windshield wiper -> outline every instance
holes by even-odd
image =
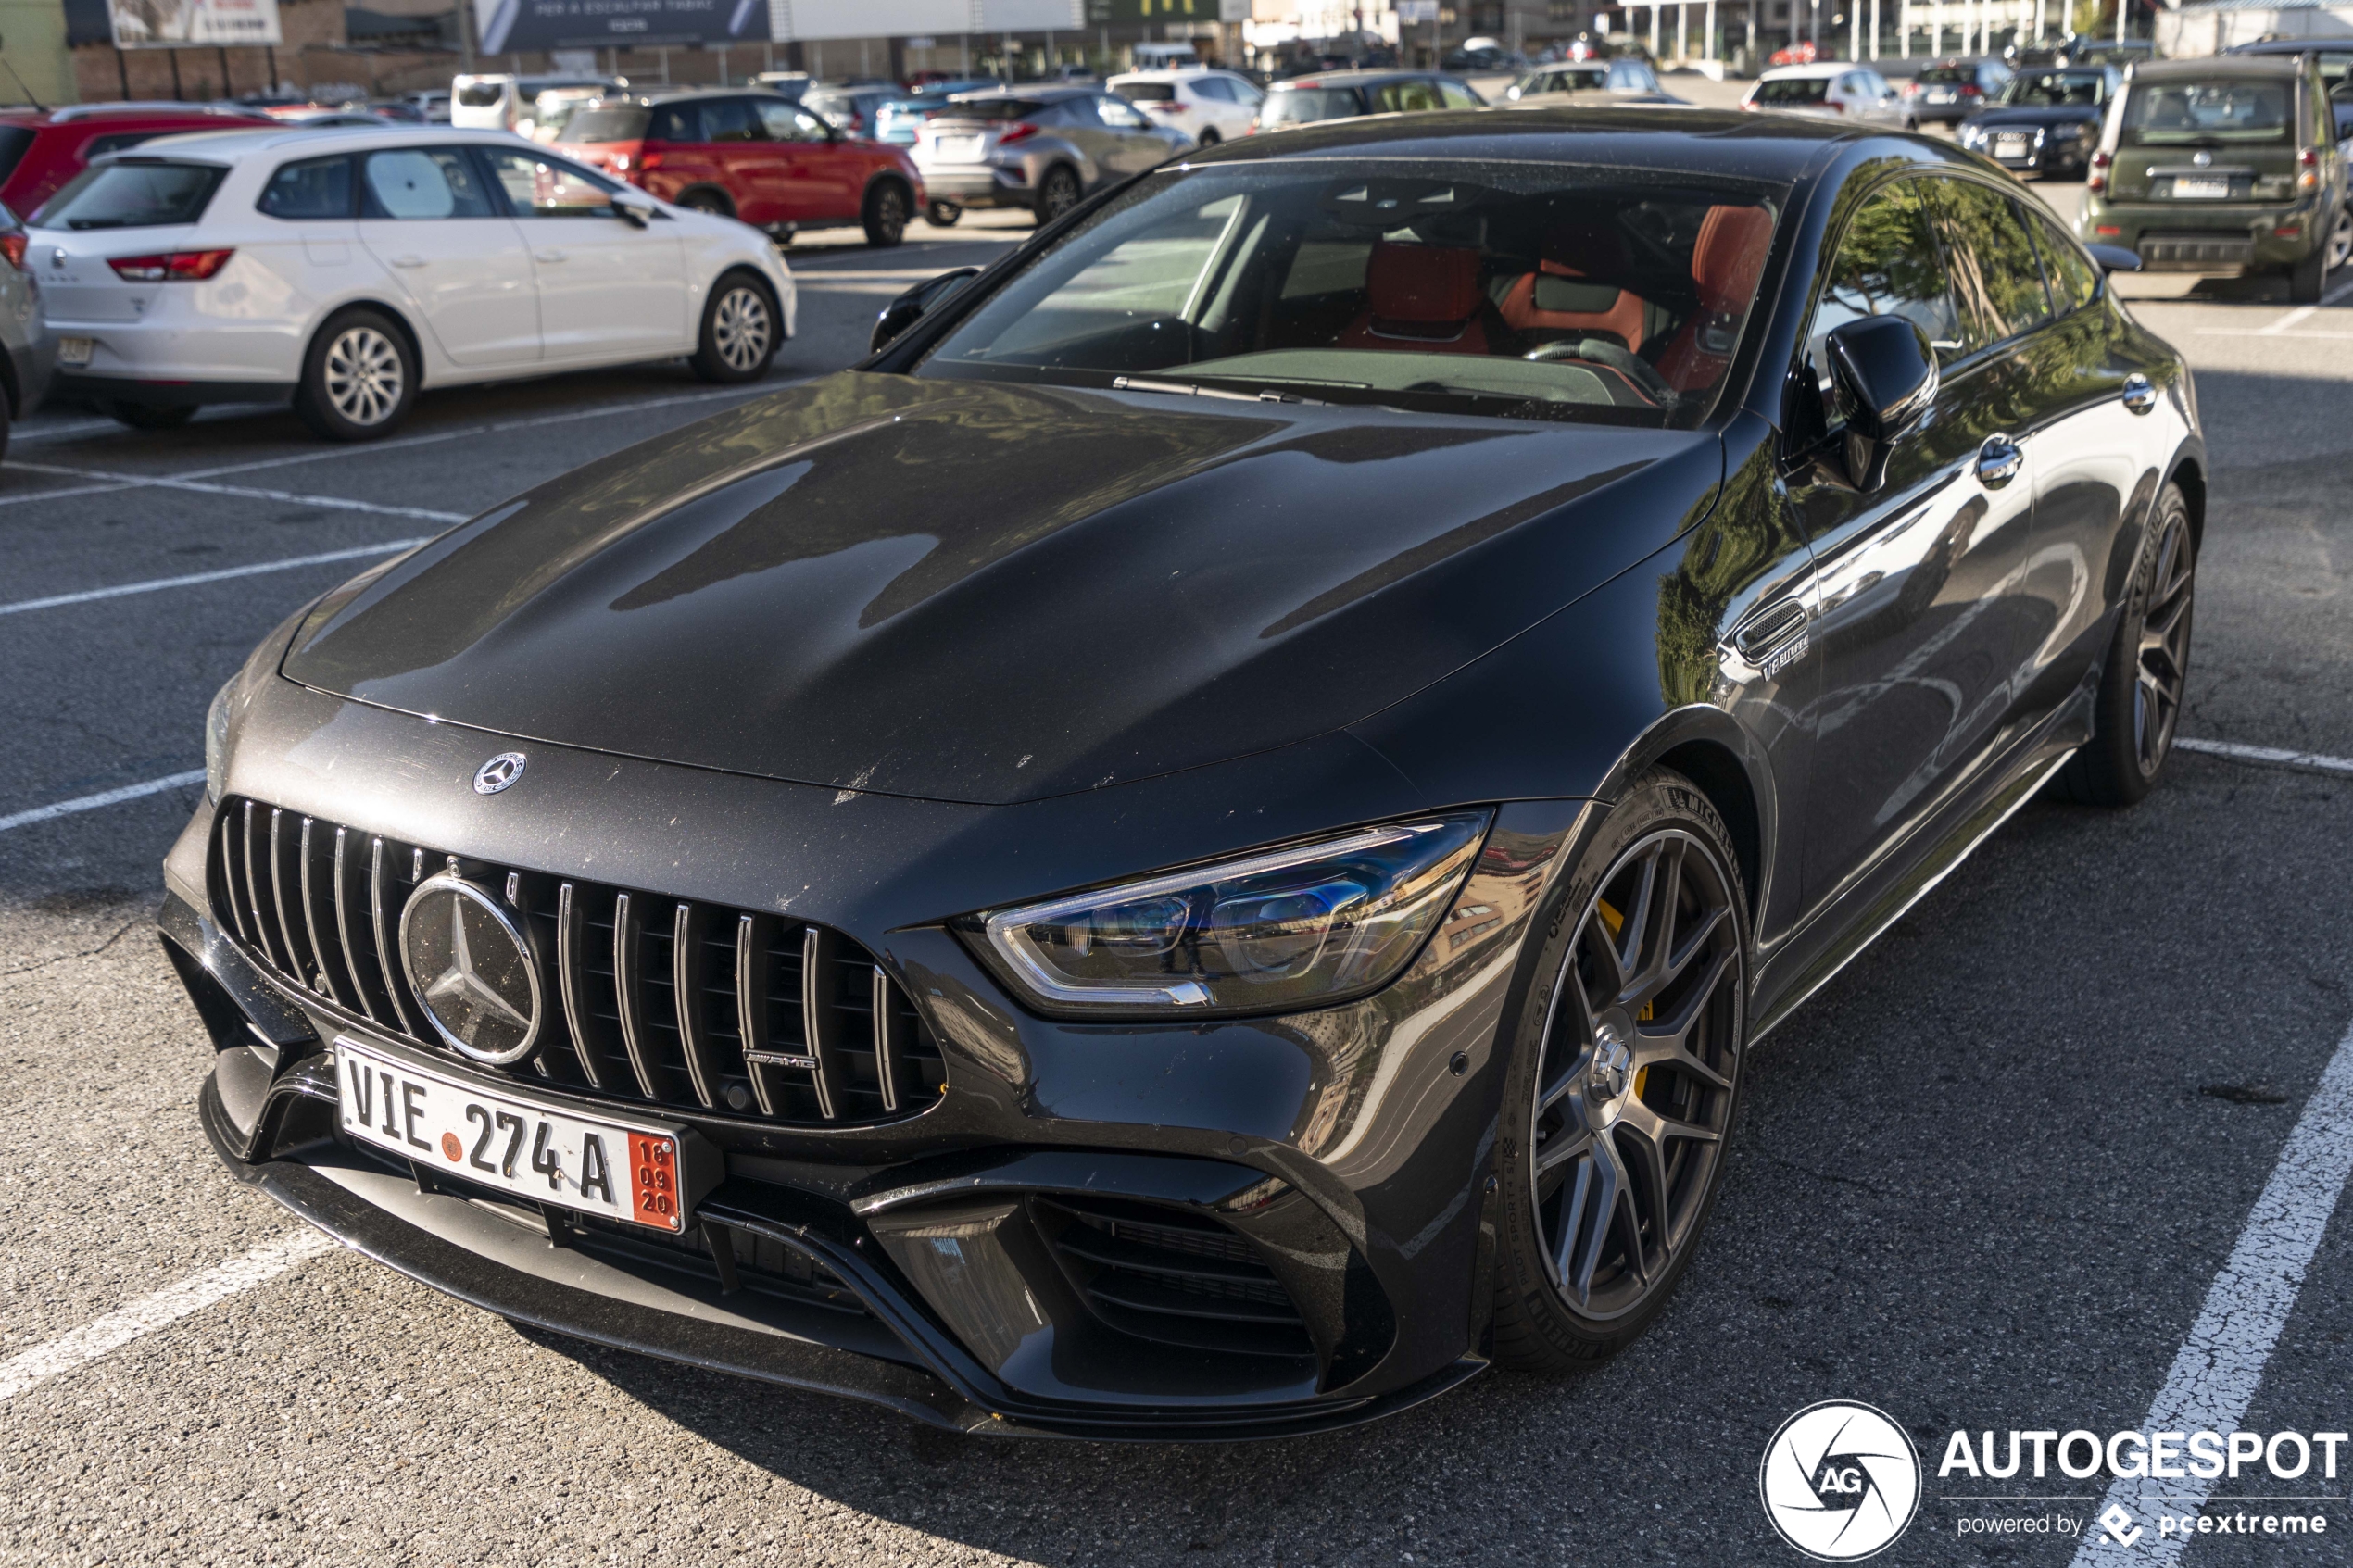
[[[1249,393],[1206,386],[1197,383],[1121,376],[1113,379],[1113,390],[1129,391],[1256,403],[1266,402],[1321,407],[1328,405],[1320,400],[1268,389]]]

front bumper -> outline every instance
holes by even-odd
[[[516,1079],[423,1047],[270,968],[213,901],[214,809],[202,808],[169,859],[162,936],[218,1049],[201,1105],[223,1161],[296,1212],[400,1272],[507,1317],[621,1348],[875,1402],[956,1430],[1164,1440],[1291,1435],[1368,1420],[1441,1392],[1481,1370],[1492,1221],[1486,1188],[1507,1058],[1498,1040],[1523,993],[1522,936],[1586,815],[1578,802],[1504,807],[1456,907],[1474,921],[1449,923],[1396,985],[1363,1002],[1290,1018],[1119,1028],[1054,1024],[1012,1009],[951,935],[838,918],[922,1007],[943,1061],[944,1094],[921,1113],[873,1125],[762,1125],[745,1116],[661,1106],[724,1152],[725,1176],[695,1216],[712,1227],[684,1246],[586,1232],[510,1198],[388,1162],[338,1134],[331,1044],[337,1035],[589,1114],[614,1103],[543,1078],[520,1092]],[[288,824],[306,809],[518,863],[520,844],[452,820],[487,739],[273,684],[277,722],[400,764],[375,793],[341,771],[245,764],[274,748],[240,743],[229,793],[284,799]],[[1073,1269],[1103,1213],[1118,1237],[1187,1225],[1277,1281],[1304,1341],[1241,1347],[1219,1337],[1183,1348],[1131,1336],[1116,1294]],[[800,788],[538,748],[530,766],[559,818],[576,783],[612,802],[653,787],[673,822],[743,821],[743,800],[799,800]],[[734,897],[664,848],[674,897]],[[1196,779],[1169,786],[1165,803],[1216,797]],[[619,830],[594,851],[615,863],[635,835]],[[902,829],[930,806],[894,802]],[[409,827],[379,814],[406,798]],[[986,857],[967,833],[959,859]]]

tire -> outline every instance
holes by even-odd
[[[149,405],[109,399],[99,403],[100,411],[128,427],[145,431],[158,431],[181,428],[192,420],[197,411],[195,405],[170,407]]]
[[[748,273],[733,272],[724,275],[711,289],[703,312],[696,351],[688,362],[700,380],[725,384],[747,383],[766,375],[781,340],[781,325],[775,303],[765,285]]]
[[[2326,277],[2327,244],[2324,240],[2316,245],[2311,254],[2287,270],[2291,303],[2301,305],[2316,304],[2321,299]]]
[[[1537,972],[1515,1031],[1499,1151],[1502,1223],[1495,1265],[1494,1354],[1508,1365],[1555,1372],[1594,1364],[1617,1353],[1657,1318],[1692,1258],[1722,1182],[1739,1091],[1750,957],[1745,896],[1728,832],[1710,802],[1681,775],[1657,769],[1634,781],[1592,837],[1550,905]]]
[[[2163,771],[2176,732],[2184,691],[2194,621],[2196,547],[2184,495],[2170,483],[2157,499],[2146,543],[2104,666],[2095,700],[2094,734],[2058,774],[2059,794],[2082,804],[2115,807],[2133,806],[2146,796]]]
[[[1040,180],[1035,201],[1034,213],[1038,225],[1042,227],[1053,221],[1078,203],[1082,195],[1076,173],[1066,165],[1056,165],[1049,169]]]
[[[1206,127],[1197,140],[1197,148],[1204,150],[1217,145],[1222,139],[1219,132],[1214,127]]]
[[[2326,272],[2334,272],[2353,259],[2353,206],[2343,207],[2334,215],[2328,234],[2322,246]]]
[[[926,219],[932,225],[944,228],[952,227],[961,220],[964,210],[960,204],[934,198],[927,205]]]
[[[357,307],[339,313],[320,329],[307,352],[295,400],[296,412],[315,433],[326,439],[351,442],[377,439],[389,433],[405,420],[415,396],[420,370],[405,332],[388,315],[370,307]]]
[[[718,193],[707,190],[696,190],[684,194],[676,205],[697,212],[725,218],[734,218],[735,210],[731,203]]]
[[[862,223],[868,245],[877,248],[892,247],[900,244],[911,217],[909,194],[895,181],[885,180],[877,182],[867,194],[862,216]]]

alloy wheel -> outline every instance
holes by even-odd
[[[2326,245],[2325,270],[2333,271],[2346,265],[2348,259],[2353,257],[2353,207],[2340,208],[2334,221]]]
[[[2168,754],[2183,701],[2191,634],[2196,566],[2185,516],[2178,510],[2167,514],[2152,569],[2148,597],[2144,609],[2139,642],[2133,716],[2135,754],[2145,776],[2154,776]]]
[[[768,352],[772,332],[769,308],[759,291],[748,285],[737,285],[723,295],[712,315],[712,342],[721,359],[734,371],[749,371],[761,363]]]
[[[405,389],[405,373],[397,345],[384,332],[369,325],[354,325],[338,333],[328,346],[323,364],[324,387],[329,402],[337,413],[355,426],[369,427],[384,422],[397,409]]]
[[[1038,215],[1041,224],[1058,218],[1076,204],[1080,195],[1076,178],[1065,169],[1057,169],[1049,172],[1039,193]]]
[[[876,193],[874,202],[874,211],[870,232],[879,243],[897,244],[909,221],[906,200],[896,188],[887,186]]]
[[[1679,828],[1648,834],[1619,857],[1583,912],[1550,1009],[1533,1101],[1529,1166],[1540,1241],[1552,1284],[1573,1311],[1589,1321],[1618,1318],[1634,1310],[1666,1280],[1703,1211],[1723,1150],[1736,1089],[1746,975],[1730,879],[1704,841]]]

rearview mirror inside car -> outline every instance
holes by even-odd
[[[1850,481],[1859,492],[1875,491],[1883,481],[1888,453],[1894,442],[1919,421],[1935,397],[1940,373],[1931,344],[1915,322],[1900,316],[1875,316],[1846,322],[1829,332],[1825,348],[1845,431],[1845,464]]]
[[[901,334],[929,311],[981,270],[975,266],[954,270],[918,284],[892,299],[879,314],[870,337],[870,352],[876,352]]]
[[[2107,272],[2137,272],[2143,270],[2143,263],[2136,252],[2119,246],[2093,243],[2086,247],[2093,259]]]

